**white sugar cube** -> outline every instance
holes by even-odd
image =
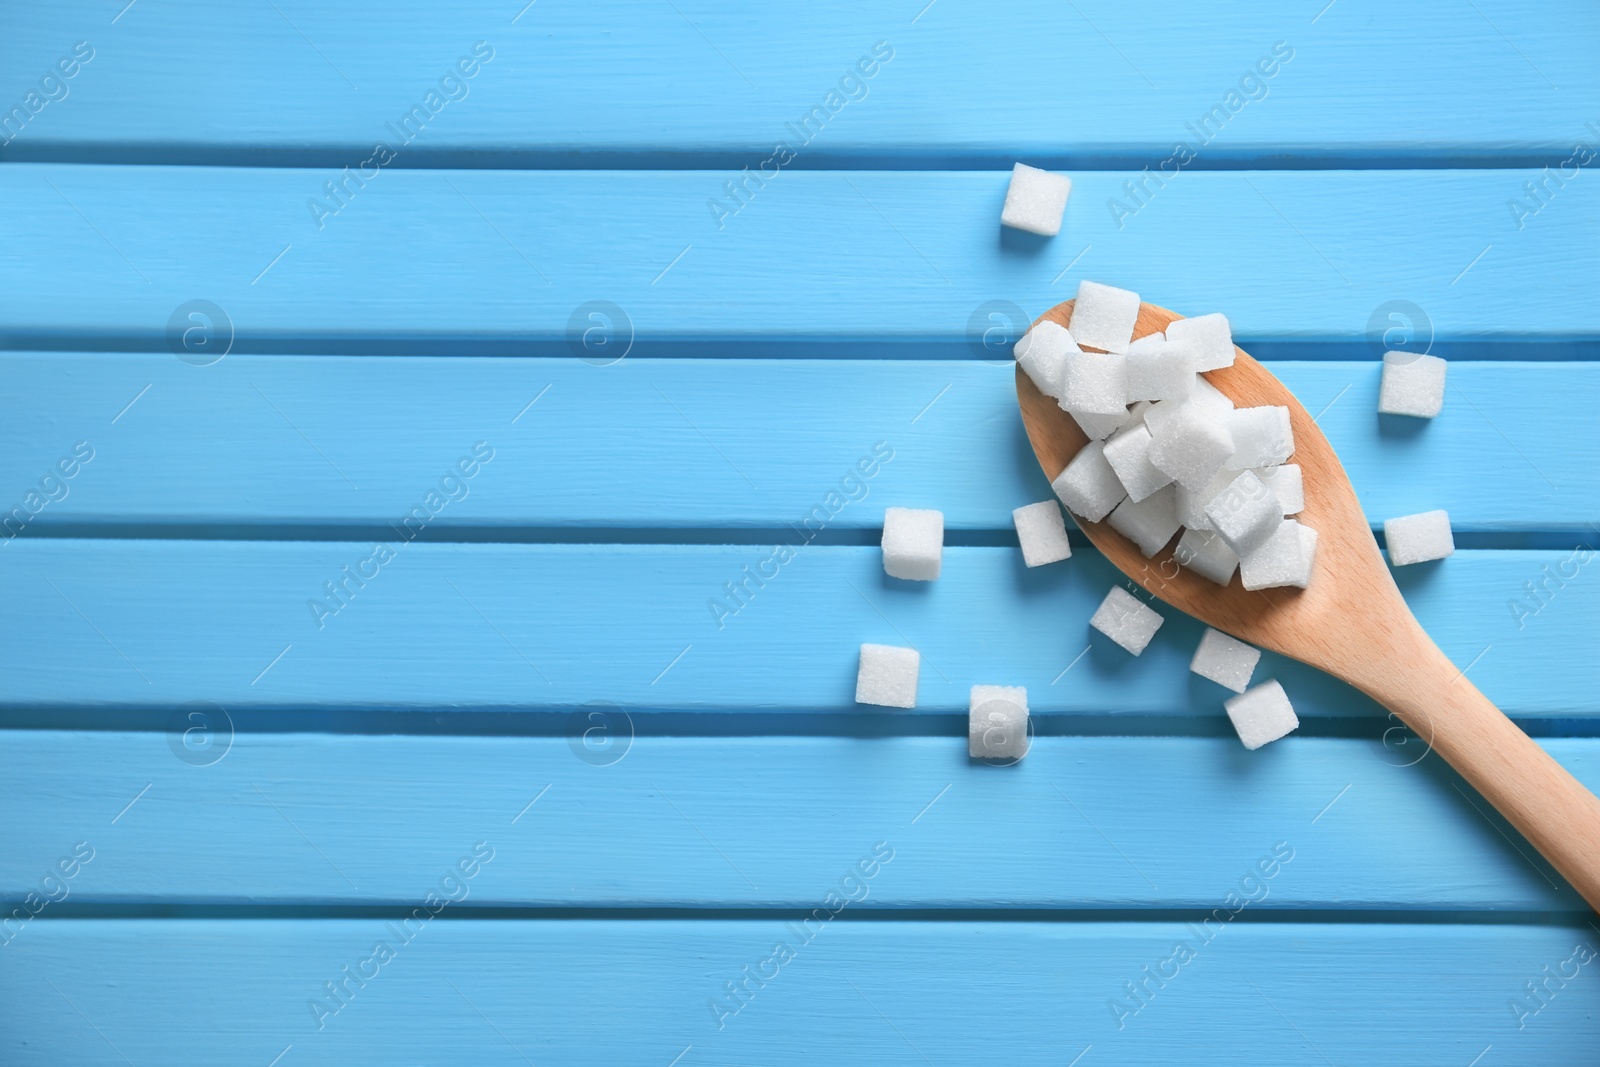
[[[1227,423],[1235,442],[1235,452],[1226,465],[1234,469],[1268,467],[1284,463],[1293,454],[1294,444],[1289,409],[1283,406],[1259,406],[1232,410]]]
[[[1194,347],[1196,358],[1196,369],[1200,371],[1216,370],[1231,366],[1235,360],[1235,349],[1232,341],[1230,324],[1223,314],[1215,313],[1173,321],[1166,329],[1166,335],[1171,342],[1187,342]]]
[[[1090,619],[1090,625],[1135,656],[1140,655],[1165,620],[1162,616],[1121,587],[1113,587]]]
[[[1018,363],[1041,392],[1052,397],[1060,397],[1064,363],[1068,352],[1080,351],[1066,329],[1054,321],[1044,320],[1029,329],[1014,347],[1014,354]]]
[[[1295,464],[1287,464],[1279,466],[1255,469],[1257,475],[1280,502],[1284,515],[1288,516],[1300,513],[1304,507],[1303,477],[1301,467]]]
[[[1248,687],[1250,678],[1261,657],[1261,650],[1212,628],[1207,627],[1191,661],[1190,671],[1238,693],[1244,693]]]
[[[1454,546],[1448,513],[1442,509],[1385,520],[1383,527],[1390,562],[1396,566],[1408,565],[1447,557],[1453,554]]]
[[[1253,472],[1248,470],[1242,472],[1208,503],[1204,509],[1212,527],[1242,559],[1269,539],[1283,521],[1282,508],[1276,497]]]
[[[1068,559],[1072,553],[1060,507],[1055,501],[1047,500],[1015,509],[1013,517],[1025,563],[1030,568]]]
[[[1082,449],[1052,483],[1052,489],[1073,514],[1089,522],[1099,522],[1127,497],[1126,490],[1104,456],[1104,443],[1092,441]]]
[[[1172,482],[1172,478],[1154,466],[1149,459],[1152,437],[1147,428],[1141,423],[1120,431],[1105,443],[1104,450],[1105,457],[1119,478],[1132,501],[1141,501]]]
[[[1239,695],[1226,700],[1223,705],[1241,741],[1247,749],[1253,750],[1283,737],[1298,728],[1299,721],[1281,685],[1275,680],[1269,680]]]
[[[1194,355],[1191,346],[1167,342],[1159,333],[1132,342],[1126,354],[1128,400],[1159,400],[1187,398],[1193,392],[1195,377]]]
[[[1079,344],[1113,353],[1125,353],[1131,341],[1141,302],[1137,293],[1083,279],[1079,286],[1069,327]]]
[[[892,577],[911,580],[926,581],[937,579],[941,570],[944,523],[942,511],[890,507],[886,509],[881,545],[885,572]]]
[[[1025,756],[1029,748],[1027,692],[1024,687],[973,685],[970,690],[969,707],[969,756],[973,758],[1017,760]]]
[[[1108,521],[1113,528],[1134,542],[1146,558],[1153,557],[1172,537],[1180,527],[1176,514],[1175,487],[1168,485],[1141,501],[1123,500],[1111,514]]]
[[[914,708],[921,655],[915,649],[873,644],[861,644],[855,699],[857,703],[904,708]]]
[[[1060,406],[1072,412],[1092,414],[1117,414],[1126,411],[1126,364],[1124,355],[1079,351],[1067,353],[1064,360]],[[1089,343],[1080,339],[1079,344]]]
[[[1188,529],[1200,531],[1212,531],[1210,519],[1205,515],[1204,508],[1219,494],[1228,487],[1237,476],[1239,472],[1225,469],[1218,472],[1203,490],[1195,491],[1178,484],[1176,500],[1180,522]]]
[[[1214,409],[1220,412],[1230,411],[1234,409],[1234,405],[1231,399],[1214,385],[1202,374],[1197,374],[1194,389],[1190,397],[1197,402],[1211,405]]]
[[[1149,460],[1157,469],[1170,476],[1181,486],[1203,489],[1217,476],[1234,450],[1234,442],[1224,420],[1216,417],[1200,405],[1184,404],[1168,418],[1159,423],[1159,429],[1153,430]]]
[[[1096,414],[1068,412],[1091,442],[1105,439],[1127,423],[1131,417],[1129,411],[1126,409],[1118,414]]]
[[[1378,409],[1380,413],[1429,418],[1437,416],[1441,410],[1444,399],[1447,363],[1441,358],[1404,352],[1390,351],[1385,353]]]
[[[1154,435],[1159,433],[1163,424],[1169,419],[1176,417],[1179,412],[1190,409],[1226,425],[1231,422],[1232,402],[1206,380],[1204,376],[1196,374],[1194,379],[1193,390],[1188,398],[1164,400],[1156,403],[1145,413],[1145,420]]]
[[[1239,558],[1217,533],[1190,529],[1185,531],[1174,551],[1173,558],[1180,565],[1221,586],[1227,586],[1239,564]]]
[[[1069,177],[1016,162],[1007,190],[1001,218],[1001,225],[1041,235],[1054,236],[1059,232],[1071,185]]]
[[[1247,591],[1292,586],[1307,588],[1310,582],[1317,541],[1317,531],[1291,519],[1283,519],[1275,532],[1261,546],[1241,557],[1240,570],[1241,583]]]

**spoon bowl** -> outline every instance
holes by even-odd
[[[1262,365],[1236,347],[1234,366],[1206,373],[1207,379],[1239,407],[1278,405],[1289,409],[1295,449],[1291,460],[1302,468],[1305,502],[1298,520],[1317,531],[1318,539],[1310,587],[1245,591],[1237,571],[1225,588],[1183,568],[1174,555],[1176,537],[1150,559],[1106,522],[1077,521],[1084,534],[1114,565],[1151,594],[1219,630],[1254,645],[1309,664],[1350,683],[1392,711],[1487,798],[1569,880],[1590,905],[1600,911],[1600,801],[1481,694],[1431,640],[1409,610],[1376,543],[1350,481],[1326,437],[1288,389]],[[1079,425],[1018,366],[1016,373],[1018,399],[1026,432],[1045,475],[1053,481],[1089,441]],[[1180,315],[1148,303],[1141,306],[1133,337],[1161,332]],[[1073,301],[1066,301],[1040,317],[1070,328]]]

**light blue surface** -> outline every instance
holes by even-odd
[[[1256,753],[1239,747],[1221,711],[1226,691],[1186,671],[1200,626],[1174,611],[1138,660],[1088,632],[1087,617],[1117,577],[1089,546],[1043,570],[1021,566],[1009,511],[1049,495],[1019,430],[1006,345],[981,348],[1096,278],[1188,315],[1218,310],[1320,420],[1372,521],[1445,507],[1460,550],[1395,574],[1413,609],[1454,662],[1584,782],[1598,784],[1600,405],[1600,178],[1563,162],[1600,139],[1599,13],[1586,3],[1125,5],[942,1],[767,10],[709,3],[237,5],[56,3],[0,17],[0,441],[0,659],[0,986],[0,1064],[636,1063],[1465,1064],[1590,1064],[1600,1032],[1600,931],[1573,891],[1419,740],[1350,688],[1269,654],[1254,674],[1284,682],[1302,730]],[[894,49],[853,102],[734,214],[709,205],[878,40]],[[943,508],[950,533],[941,580],[915,589],[883,577],[874,535],[888,504]],[[971,762],[963,738],[971,684],[1025,684],[1038,736],[1018,767]],[[1378,357],[1387,339],[1451,358],[1445,410],[1430,423],[1377,417]],[[1012,160],[1063,166],[1075,181],[1061,236],[1035,241],[996,226]],[[1127,190],[1279,40],[1294,53],[1179,176]],[[326,191],[479,40],[494,54],[376,177]],[[914,644],[924,652],[916,710],[861,709],[851,697],[860,642]],[[311,1005],[432,894],[440,917],[321,1019]],[[731,1016],[727,989],[820,907],[839,912]],[[732,613],[727,588],[821,507],[820,533]],[[1173,978],[1145,979],[1218,908],[1234,916]],[[395,552],[364,585],[344,577],[378,542]],[[424,523],[406,518],[436,489],[449,497]],[[82,41],[72,77],[40,83]],[[197,323],[211,349],[173,340]]]

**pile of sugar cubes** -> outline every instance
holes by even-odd
[[[1174,558],[1185,567],[1221,586],[1229,583],[1236,569],[1246,590],[1310,585],[1317,541],[1316,531],[1293,518],[1304,506],[1301,469],[1289,461],[1295,448],[1287,406],[1236,407],[1204,374],[1233,365],[1235,354],[1229,323],[1221,313],[1176,320],[1164,332],[1132,339],[1141,299],[1137,293],[1085,280],[1079,288],[1069,328],[1047,320],[1035,325],[1016,345],[1016,359],[1035,385],[1070,414],[1090,440],[1051,485],[1064,504],[1085,522],[1106,521],[1152,558],[1182,529]]]
[[[1244,590],[1310,586],[1318,532],[1296,520],[1305,498],[1287,406],[1237,407],[1204,376],[1235,363],[1230,323],[1221,313],[1176,320],[1164,332],[1133,339],[1141,302],[1138,293],[1085,280],[1079,287],[1069,327],[1047,320],[1036,325],[1014,346],[1017,362],[1039,390],[1068,412],[1090,440],[1051,484],[1061,502],[1084,522],[1106,521],[1150,559],[1182,531],[1173,555],[1176,564],[1224,587],[1237,571]],[[1275,679],[1249,686],[1262,652],[1208,626],[1191,660],[1190,671],[1234,692],[1223,706],[1244,747],[1254,750],[1297,729],[1300,723],[1283,688]],[[969,697],[969,756],[1012,764],[1026,755],[1031,731],[1025,687],[972,685]],[[941,574],[944,522],[938,510],[888,507],[882,535],[883,566],[891,578],[933,581]],[[1384,357],[1379,413],[1431,419],[1442,410],[1446,365],[1442,358],[1390,351]],[[921,655],[913,648],[866,644],[860,646],[856,702],[899,708],[915,708]],[[1048,237],[1059,232],[1071,180],[1018,163],[1014,169],[1001,224]],[[1164,623],[1163,616],[1126,589],[1116,585],[1093,613],[1089,625],[1137,657]],[[1454,550],[1448,515],[1440,509],[1384,522],[1390,562],[1397,566],[1446,557]],[[1071,546],[1061,508],[1049,499],[1012,512],[1024,561],[1031,569],[1071,558]]]

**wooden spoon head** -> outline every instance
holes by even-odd
[[[1372,535],[1353,488],[1334,451],[1309,414],[1284,385],[1255,360],[1237,348],[1234,366],[1206,373],[1206,378],[1238,406],[1278,405],[1288,407],[1296,450],[1290,460],[1302,468],[1306,504],[1298,520],[1316,530],[1319,537],[1310,587],[1245,591],[1237,571],[1225,588],[1181,567],[1173,557],[1177,535],[1151,559],[1106,522],[1090,522],[1074,517],[1088,538],[1112,563],[1150,593],[1215,628],[1257,646],[1306,662],[1348,680],[1358,680],[1375,644],[1416,627]],[[1020,408],[1029,439],[1045,475],[1053,481],[1089,439],[1054,399],[1040,392],[1019,365],[1016,378]],[[1135,338],[1162,331],[1180,315],[1145,302],[1141,307],[1134,333]],[[1039,317],[1069,328],[1073,301],[1066,301]]]

